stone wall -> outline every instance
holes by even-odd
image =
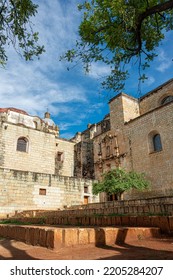
[[[139,100],[128,97],[126,94],[122,93],[115,97],[109,102],[110,108],[111,131],[117,136],[118,149],[119,156],[110,159],[108,163],[110,168],[114,168],[116,162],[118,167],[124,168],[128,171],[135,170],[136,172],[145,173],[147,178],[151,183],[151,189],[144,192],[138,192],[132,191],[125,193],[124,198],[127,199],[147,197],[173,195],[173,175],[172,171],[173,163],[173,151],[172,147],[173,139],[173,135],[171,132],[173,128],[173,101],[161,106],[161,101],[167,96],[172,96],[173,84],[173,79],[143,97]],[[154,151],[153,140],[153,135],[160,134],[162,145],[162,150]],[[103,164],[102,172],[107,171],[107,166]],[[97,139],[95,138],[95,143],[97,146]]]
[[[9,169],[4,169],[0,168],[0,217],[7,216],[8,214],[13,215],[15,212],[20,211],[38,209],[47,210],[60,209],[69,206],[84,203],[84,198],[87,194],[89,202],[98,201],[98,197],[92,195],[92,180],[82,179],[78,179],[73,177],[57,176],[49,174],[37,173],[32,172],[20,171]],[[85,193],[86,186],[88,191]]]
[[[115,226],[106,228],[94,227],[87,227],[83,228],[77,227],[64,227],[60,228],[49,226],[51,227],[28,226],[4,225],[0,225],[0,236],[7,238],[19,240],[28,244],[35,246],[41,246],[53,249],[59,249],[65,247],[69,247],[77,245],[82,245],[91,244],[96,246],[105,245],[112,245],[126,242],[126,243],[130,240],[139,240],[140,235],[140,239],[144,239],[154,237],[161,237],[159,228],[120,228]],[[171,226],[167,228],[167,232],[165,233],[170,233]],[[170,219],[170,223],[172,222]]]
[[[152,186],[151,190],[143,193],[142,194],[143,197],[148,197],[169,195],[173,195],[173,174],[172,170],[173,164],[173,148],[172,150],[173,136],[172,132],[173,126],[173,103],[169,103],[142,116],[133,120],[125,125],[124,131],[126,139],[128,146],[127,155],[124,161],[124,165],[127,169],[134,170],[138,172],[144,172],[150,181]],[[151,144],[152,140],[152,135],[156,133],[160,134],[162,145],[162,150],[155,152]],[[130,192],[128,196],[133,195],[133,198],[136,198],[140,196],[140,192]]]
[[[125,216],[123,215],[130,216],[140,216],[144,215],[146,216],[153,215],[157,216],[158,215],[168,215],[173,216],[173,196],[169,197],[162,197],[145,199],[125,200],[117,201],[113,201],[98,203],[93,203],[85,205],[78,205],[70,207],[69,209],[57,211],[27,211],[22,213],[17,216],[20,217],[34,217],[55,218],[78,217],[93,216],[97,217],[102,216]]]
[[[56,149],[55,156],[55,175],[60,175],[73,177],[74,175],[74,147],[75,143],[72,142],[64,139],[58,138],[56,138],[56,146],[55,151]],[[61,154],[61,158],[60,156]]]
[[[173,93],[173,79],[171,79],[171,80],[155,89],[147,94],[140,98],[140,113],[141,115],[146,113],[161,106],[161,102],[164,98],[165,97],[171,95],[172,97]]]
[[[6,122],[1,122],[0,131],[0,166],[4,168],[9,168],[23,171],[27,171],[45,173],[67,176],[74,176],[74,143],[70,141],[56,137],[53,133],[38,130],[30,127],[28,128],[22,125],[17,124],[13,124]],[[17,140],[22,137],[28,140],[27,152],[22,152],[17,150]],[[62,156],[59,161],[59,157],[60,153]]]
[[[117,96],[111,99],[109,103],[110,109],[110,117],[111,129],[117,131],[120,129],[122,129],[124,125],[124,123],[139,116],[139,105],[138,100],[127,95],[123,93],[122,93]]]
[[[52,133],[47,133],[30,128],[25,127],[21,125],[12,124],[3,122],[0,127],[0,152],[1,150],[0,167],[26,171],[47,173],[54,174],[55,170],[55,135],[51,134]],[[27,152],[17,151],[17,140],[21,137],[27,138],[28,142]]]

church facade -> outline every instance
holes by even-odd
[[[132,170],[145,173],[147,178],[151,181],[151,189],[141,193],[133,191],[124,194],[125,199],[145,197],[153,197],[173,195],[173,150],[172,146],[173,140],[173,78],[139,99],[132,97],[124,93],[120,93],[109,101],[110,113],[103,118],[99,123],[88,125],[86,130],[78,133],[70,140],[60,138],[58,126],[52,121],[47,111],[43,119],[36,116],[30,116],[27,112],[13,108],[0,108],[0,215],[4,215],[18,211],[40,209],[61,209],[73,205],[109,200],[114,198],[103,195],[99,197],[92,194],[92,186],[93,180],[100,180],[103,173],[114,168],[121,167],[128,171]]]
[[[138,99],[132,97],[126,94],[122,93],[116,96],[109,101],[110,113],[99,123],[91,125],[83,132],[80,135],[76,134],[76,139],[81,139],[78,143],[76,159],[77,163],[75,166],[76,170],[76,175],[82,175],[88,177],[92,174],[92,178],[101,179],[102,174],[107,171],[114,168],[120,167],[129,171],[133,170],[144,173],[151,183],[151,190],[142,193],[133,191],[124,194],[124,198],[128,199],[132,198],[166,196],[167,195],[173,195],[173,150],[172,146],[173,140],[173,78],[162,85]],[[82,153],[83,158],[80,158],[80,148],[85,144],[86,140],[92,142],[91,157],[89,159],[87,153]],[[108,197],[102,197],[101,200],[106,201]],[[85,170],[88,165],[91,170]],[[81,170],[76,167],[81,165]],[[89,161],[93,164],[89,166]]]

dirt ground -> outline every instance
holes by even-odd
[[[145,259],[148,260],[173,260],[173,237],[161,237],[163,238],[152,239],[138,240],[131,241],[127,243],[110,246],[104,246],[96,247],[93,245],[76,246],[67,248],[63,248],[56,251],[41,247],[29,245],[19,241],[0,238],[0,260],[52,260],[124,260],[134,260],[132,259],[141,260]]]

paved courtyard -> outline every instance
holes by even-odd
[[[173,260],[173,237],[164,237],[160,238],[153,238],[142,240],[134,240],[127,243],[110,246],[100,246],[94,247],[93,245],[73,246],[75,247],[64,248],[57,250],[52,250],[42,247],[29,245],[19,241],[0,238],[0,260],[52,260],[117,260],[126,260],[135,259],[140,260],[144,259],[151,260],[159,259],[168,260]]]

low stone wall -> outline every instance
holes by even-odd
[[[42,211],[36,210],[30,211],[26,211],[22,213],[18,213],[18,217],[22,216],[25,217],[62,217],[62,218],[70,216],[71,217],[93,216],[94,215],[169,215],[169,216],[173,215],[173,196],[169,197],[165,197],[145,199],[135,200],[129,200],[115,201],[100,203],[92,203],[84,205],[79,205],[73,206],[66,210],[56,211]]]
[[[143,199],[137,199],[119,200],[105,202],[93,203],[88,204],[84,205],[75,205],[70,207],[71,210],[76,210],[81,209],[85,210],[94,209],[104,209],[113,208],[120,207],[118,208],[131,207],[139,206],[142,207],[153,206],[155,205],[160,206],[162,212],[162,210],[164,210],[162,206],[167,205],[172,205],[171,211],[172,209],[173,211],[173,196],[166,196],[162,197],[155,197]],[[153,210],[155,209],[150,209]]]
[[[173,233],[173,216],[97,216],[85,216],[77,217],[69,215],[70,216],[52,217],[47,217],[23,218],[19,218],[12,221],[16,222],[36,224],[42,224],[56,226],[80,226],[87,227],[92,226],[103,227],[107,226],[112,227],[125,227],[123,226],[132,227],[155,227],[160,228],[161,232],[164,233],[168,234]]]
[[[30,226],[2,225],[0,225],[0,236],[3,237],[19,240],[35,246],[37,245],[53,249],[56,249],[78,245],[92,244],[96,246],[99,245],[112,245],[118,243],[123,243],[133,239],[143,239],[151,237],[159,237],[160,233],[158,228],[111,228],[113,227],[105,228],[57,228],[48,227]]]

